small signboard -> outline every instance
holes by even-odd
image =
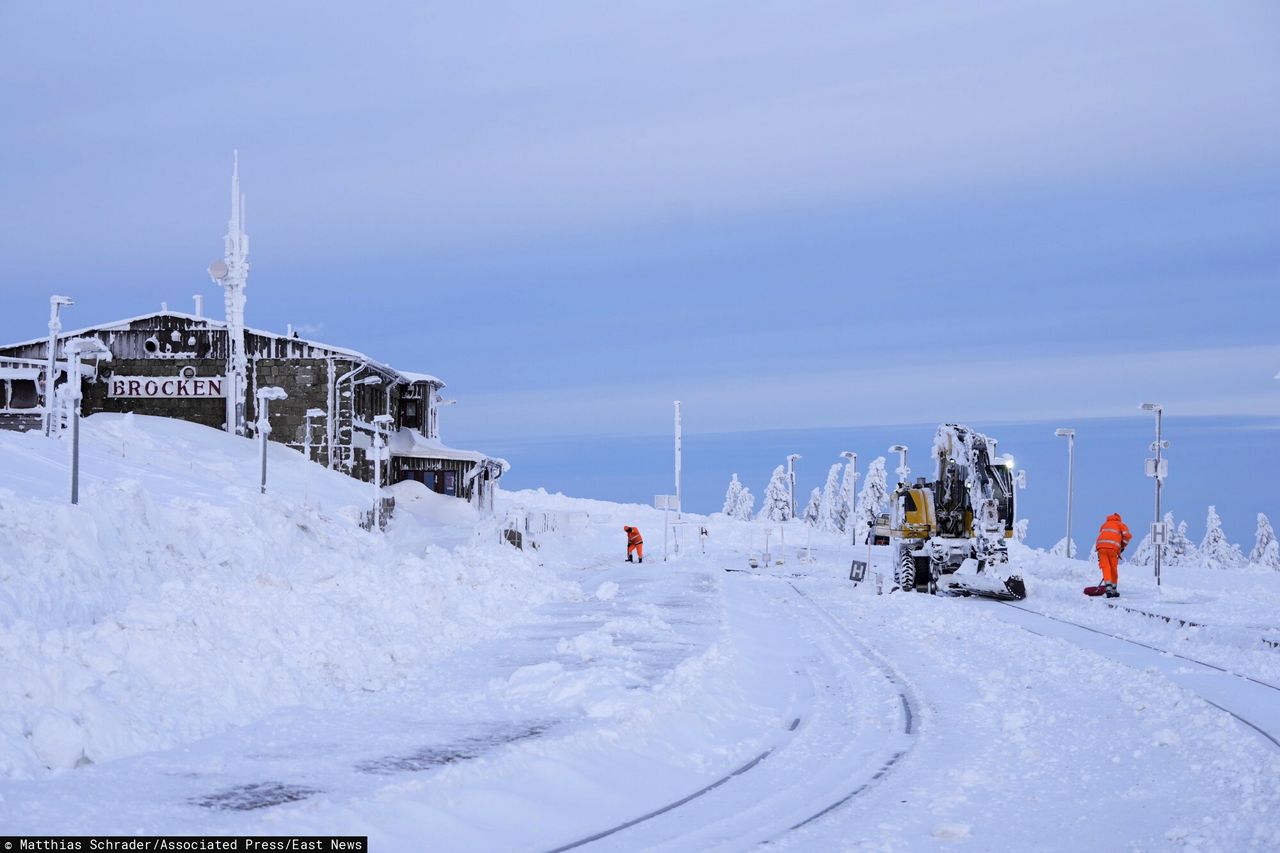
[[[665,510],[677,510],[676,496],[672,495],[656,495],[654,499],[654,505],[656,509]]]
[[[1153,522],[1150,530],[1151,544],[1154,546],[1168,546],[1168,525],[1163,522]]]
[[[1149,458],[1145,460],[1144,472],[1147,477],[1156,478],[1163,480],[1167,478],[1169,469],[1168,464],[1168,459],[1164,458],[1160,459],[1157,467],[1157,459]]]
[[[852,560],[849,579],[855,583],[859,583],[865,580],[868,565],[865,561]]]

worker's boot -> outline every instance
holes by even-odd
[[[626,558],[627,563],[628,562],[633,562],[632,554],[628,554]]]
[[[1105,586],[1105,596],[1108,598],[1113,598],[1120,597],[1115,583],[1107,583]]]
[[[641,556],[638,560],[639,563],[641,563],[643,562],[643,558]]]

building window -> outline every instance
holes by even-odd
[[[27,379],[16,379],[8,381],[9,389],[7,401],[0,397],[0,402],[5,402],[7,409],[30,409],[37,408],[39,404],[39,397],[35,380]]]
[[[420,408],[420,401],[413,399],[405,399],[401,401],[401,424],[403,428],[419,429],[421,425]]]

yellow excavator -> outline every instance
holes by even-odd
[[[937,473],[932,483],[922,476],[913,483],[900,482],[891,497],[890,543],[895,549],[895,588],[907,591],[923,589],[932,594],[975,596],[1020,601],[1027,595],[1023,578],[1009,570],[1007,540],[1014,536],[1015,488],[1025,484],[1025,472],[1014,473],[1011,456],[995,457],[996,441],[959,424],[942,424],[936,432],[932,449]],[[899,472],[904,479],[910,471],[905,467],[905,447],[895,446],[904,456]]]

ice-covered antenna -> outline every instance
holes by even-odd
[[[233,154],[233,172],[231,184],[231,209],[227,233],[224,237],[224,258],[211,263],[207,271],[215,284],[223,287],[228,343],[228,374],[231,387],[226,399],[226,425],[228,432],[245,435],[245,393],[247,386],[247,361],[244,349],[244,327],[245,287],[250,267],[248,260],[249,242],[245,227],[245,197],[240,189],[238,169],[238,149]]]

